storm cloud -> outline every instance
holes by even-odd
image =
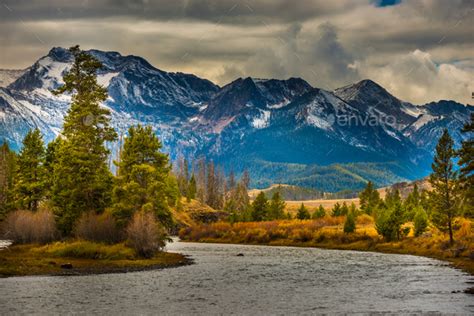
[[[186,0],[164,1],[141,0],[127,1],[123,0],[71,1],[50,0],[46,1],[7,0],[0,2],[0,68],[26,68],[54,46],[68,47],[79,43],[84,49],[95,48],[142,56],[155,66],[163,70],[189,72],[209,79],[221,85],[240,77],[278,78],[301,77],[318,87],[332,89],[367,78],[377,81],[402,100],[420,103],[441,99],[451,99],[466,103],[472,103],[474,64],[474,5],[472,1],[396,1],[387,7],[383,1],[250,0],[246,1],[224,0]]]

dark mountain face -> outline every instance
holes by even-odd
[[[261,110],[276,109],[283,107],[289,103],[295,98],[302,95],[313,88],[305,81],[297,78],[291,78],[287,80],[280,80],[272,79],[268,80],[258,79],[254,79],[249,77],[244,79],[240,78],[225,86],[211,99],[207,108],[204,112],[204,118],[210,121],[218,121],[228,119],[249,112],[254,112],[256,108]]]
[[[381,117],[392,116],[396,118],[396,124],[393,126],[400,131],[402,129],[416,120],[415,116],[411,112],[416,111],[416,107],[410,104],[401,101],[393,96],[381,86],[370,80],[364,80],[354,84],[337,89],[333,92],[340,98],[356,108],[371,115],[381,118]]]
[[[332,191],[362,187],[368,179],[382,185],[423,176],[428,173],[434,146],[443,128],[449,128],[457,144],[466,136],[459,133],[459,129],[469,118],[472,108],[450,101],[443,101],[417,106],[397,99],[376,83],[366,80],[331,92],[311,87],[306,81],[295,77],[288,80],[241,78],[221,88],[209,81],[189,74],[166,72],[155,68],[142,58],[135,56],[122,56],[118,52],[88,51],[103,63],[104,67],[98,74],[98,82],[108,88],[110,98],[103,104],[111,109],[113,126],[122,134],[131,124],[151,124],[173,160],[179,155],[191,157],[203,156],[237,172],[247,168],[254,174],[254,184],[265,185],[277,182],[297,184]],[[0,88],[0,135],[17,149],[29,128],[39,127],[48,142],[61,131],[62,121],[70,103],[70,96],[53,96],[50,91],[61,84],[63,73],[71,66],[72,58],[68,51],[62,48],[53,48],[48,55],[41,58],[6,88]]]

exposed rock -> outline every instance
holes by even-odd
[[[63,269],[72,269],[73,267],[74,266],[70,263],[64,263],[63,265],[62,263],[60,267]]]

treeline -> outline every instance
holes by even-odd
[[[204,157],[191,162],[183,157],[179,157],[177,161],[174,173],[177,179],[180,195],[186,197],[188,201],[192,199],[196,199],[205,204],[217,210],[240,211],[249,207],[249,200],[248,191],[251,179],[248,171],[244,170],[239,180],[236,178],[235,174],[232,170],[227,177],[222,167],[217,166],[211,161],[206,161]]]
[[[114,162],[117,169],[117,175],[112,174],[107,163],[110,153],[104,143],[117,140],[117,134],[110,125],[110,111],[99,104],[107,99],[107,90],[97,83],[96,73],[102,66],[98,60],[74,46],[70,50],[75,58],[73,66],[63,77],[64,84],[53,92],[57,94],[72,94],[72,103],[64,120],[63,129],[60,135],[46,147],[39,129],[30,130],[24,139],[21,151],[17,154],[10,150],[5,142],[1,147],[0,164],[0,206],[5,236],[19,242],[42,242],[63,237],[76,237],[104,242],[115,242],[125,240],[142,256],[149,256],[161,248],[166,237],[165,229],[173,226],[170,208],[176,206],[179,195],[178,183],[172,174],[168,156],[160,152],[162,145],[151,128],[138,125],[130,127],[122,146],[118,160]]]
[[[302,187],[291,185],[279,185],[277,186],[273,186],[265,191],[268,196],[272,196],[275,192],[279,192],[282,198],[286,200],[310,200],[326,198],[325,197],[330,194],[324,194],[326,193],[315,189]]]
[[[474,145],[472,136],[462,143],[461,149],[455,151],[453,139],[445,129],[437,145],[431,174],[429,180],[433,190],[428,191],[424,190],[420,192],[416,184],[412,192],[403,201],[397,188],[388,191],[384,200],[380,198],[379,194],[370,181],[360,195],[360,206],[362,211],[374,217],[377,231],[388,241],[399,240],[410,232],[408,227],[402,228],[406,222],[414,222],[414,230],[415,236],[421,235],[427,228],[430,223],[443,232],[448,233],[451,245],[454,241],[453,232],[455,228],[455,218],[459,216],[473,217],[474,213]],[[462,132],[471,134],[474,130],[473,117],[471,113],[471,122],[465,125]],[[455,167],[455,159],[458,159],[459,171]]]

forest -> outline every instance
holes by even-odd
[[[330,210],[321,206],[311,210],[302,203],[296,212],[288,210],[284,198],[324,197],[324,193],[302,189],[260,191],[251,201],[249,194],[251,174],[246,170],[238,177],[202,157],[190,159],[182,156],[173,167],[167,154],[163,153],[160,140],[150,126],[131,126],[123,140],[113,168],[108,165],[111,153],[106,144],[118,141],[119,136],[110,125],[110,111],[99,105],[107,99],[107,90],[97,83],[97,72],[102,66],[100,62],[75,46],[70,49],[75,58],[74,66],[63,76],[64,84],[53,93],[71,95],[72,101],[61,132],[55,140],[45,145],[39,129],[31,129],[25,137],[21,150],[15,154],[5,141],[0,148],[0,221],[2,236],[16,244],[39,245],[31,248],[16,248],[38,260],[40,252],[52,257],[99,259],[134,260],[151,259],[155,265],[171,233],[178,231],[182,240],[297,245],[410,253],[461,260],[472,273],[472,257],[474,253],[474,237],[471,231],[474,212],[474,141],[471,137],[456,149],[447,129],[443,131],[437,146],[429,180],[432,190],[419,190],[416,185],[406,198],[402,198],[398,190],[390,189],[383,199],[371,181],[358,195],[360,204],[338,202]],[[179,222],[174,214],[187,211],[187,206],[194,202],[222,213],[217,218],[196,220],[187,225]],[[462,132],[471,135],[474,131],[473,116]],[[342,192],[342,196],[353,196],[354,192]],[[183,262],[183,257],[175,257],[178,262]]]

